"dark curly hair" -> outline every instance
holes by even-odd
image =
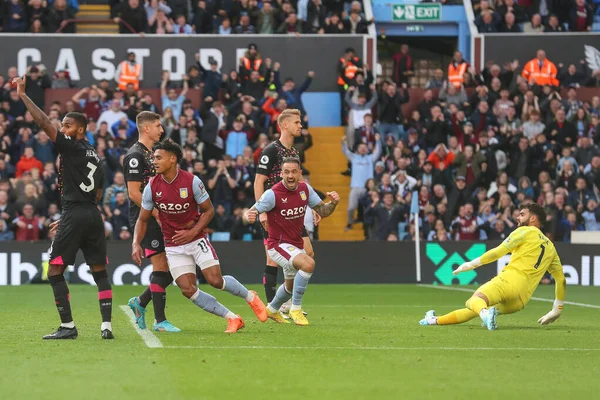
[[[183,152],[181,147],[171,139],[169,138],[164,140],[156,143],[153,147],[153,152],[160,149],[170,153],[176,156],[178,164],[183,158]]]
[[[520,204],[519,209],[519,210],[523,210],[525,209],[529,211],[531,215],[532,214],[536,216],[540,224],[540,226],[543,226],[546,220],[546,213],[542,206],[534,202],[529,202],[531,203],[526,203]]]

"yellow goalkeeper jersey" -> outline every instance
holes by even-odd
[[[499,276],[506,281],[513,284],[520,290],[522,299],[527,300],[532,296],[539,283],[546,272],[552,272],[556,270],[562,270],[562,265],[554,245],[537,227],[531,226],[524,226],[518,228],[509,235],[502,244],[511,254],[510,262],[501,272]]]

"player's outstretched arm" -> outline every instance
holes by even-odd
[[[482,265],[488,264],[493,262],[505,255],[508,254],[509,250],[507,247],[501,244],[499,246],[486,252],[482,256],[468,262],[463,263],[460,267],[453,271],[453,275],[456,275],[462,272],[469,271],[474,269]]]
[[[547,325],[557,320],[560,316],[562,312],[566,293],[566,280],[563,272],[562,265],[557,254],[549,269],[549,270],[555,281],[555,299],[552,310],[538,320],[538,323],[542,325]]]
[[[134,235],[132,245],[132,258],[137,265],[141,265],[141,261],[143,257],[143,254],[141,246],[141,242],[144,237],[146,233],[148,221],[152,216],[152,211],[142,207],[139,214],[134,230]]]
[[[17,92],[19,96],[32,116],[34,120],[38,125],[48,135],[52,142],[55,142],[58,131],[52,124],[48,116],[26,95],[26,75],[22,78],[18,77],[13,79],[13,84],[16,84],[17,88]]]
[[[327,195],[331,200],[330,202],[326,203],[322,201],[318,204],[312,207],[315,212],[319,214],[323,219],[331,215],[335,210],[339,202],[340,198],[339,194],[334,191],[332,192],[328,192]]]

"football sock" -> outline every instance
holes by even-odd
[[[153,302],[155,319],[158,324],[166,320],[165,312],[166,302],[166,288],[172,283],[173,279],[169,272],[157,271],[152,273],[150,284],[149,288],[152,294],[152,300]]]
[[[55,302],[61,321],[61,326],[73,329],[74,325],[71,312],[70,301],[70,295],[68,287],[65,280],[64,275],[60,274],[60,275],[49,276],[48,278],[53,290]]]
[[[313,274],[303,271],[298,271],[294,280],[294,283],[292,299],[292,305],[290,310],[296,310],[301,308],[302,301],[308,282],[312,275]]]
[[[216,299],[216,298],[209,294],[197,289],[196,293],[189,299],[195,304],[204,310],[210,313],[227,319],[236,318],[237,316],[230,311],[220,303]]]
[[[487,305],[486,301],[476,296],[472,296],[466,303],[466,307],[478,315],[480,315],[480,314],[483,309],[487,309],[488,305]]]
[[[272,301],[268,304],[267,308],[273,313],[278,311],[281,307],[281,305],[287,301],[292,297],[292,293],[288,292],[284,283],[278,289],[275,296]]]
[[[152,293],[149,287],[147,287],[143,293],[138,297],[139,302],[142,307],[146,308],[152,298]],[[152,273],[151,277],[151,281],[152,283],[152,278],[154,275],[154,273]]]
[[[263,278],[263,283],[265,291],[267,302],[271,302],[275,296],[276,290],[278,269],[279,268],[267,265],[265,268]]]
[[[92,272],[92,276],[97,286],[98,292],[98,297],[100,305],[100,310],[103,322],[111,322],[112,306],[112,291],[107,272],[106,269],[98,272]]]
[[[466,322],[478,316],[478,314],[471,310],[467,308],[462,308],[464,309],[459,309],[451,312],[442,316],[437,317],[437,325],[447,325],[458,324]]]
[[[235,296],[241,297],[247,301],[251,301],[253,299],[253,295],[235,278],[232,276],[227,275],[223,277],[223,288],[221,289]]]

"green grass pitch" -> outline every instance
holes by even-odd
[[[113,325],[116,341],[101,341],[99,332],[100,320],[96,289],[90,286],[71,286],[72,309],[80,336],[74,341],[47,342],[40,339],[59,325],[50,286],[0,287],[2,326],[0,334],[0,397],[4,399],[414,399],[588,399],[597,397],[600,372],[600,288],[567,287],[567,300],[589,306],[565,305],[563,316],[549,327],[538,327],[536,320],[551,309],[551,302],[531,301],[525,310],[513,315],[499,317],[499,331],[490,332],[480,327],[478,319],[460,326],[422,327],[417,324],[427,310],[435,309],[439,315],[462,306],[469,295],[465,292],[410,285],[310,285],[304,301],[311,325],[307,327],[259,322],[241,299],[203,287],[246,320],[246,328],[234,335],[225,335],[226,322],[202,311],[181,296],[176,286],[168,289],[167,317],[184,332],[175,334],[155,333],[160,348],[150,348],[133,327],[128,316],[119,306],[141,291],[141,286],[114,287]],[[554,287],[538,287],[535,297],[554,299]],[[152,309],[149,305],[147,322],[152,319]],[[254,287],[261,295],[262,288]]]

